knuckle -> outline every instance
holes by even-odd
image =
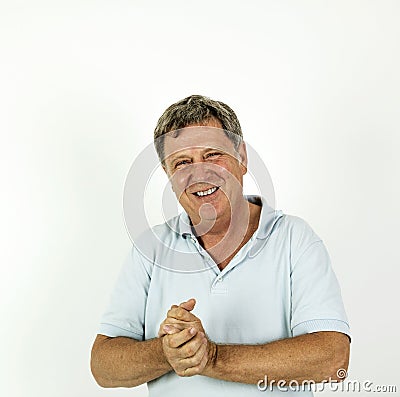
[[[195,357],[194,357],[189,360],[189,365],[192,367],[196,367],[200,364],[201,360],[199,358]]]
[[[201,372],[201,368],[198,366],[194,367],[193,366],[192,370],[194,374],[199,374]]]
[[[189,357],[190,366],[195,366],[199,364],[201,362],[203,355],[201,351],[197,351],[193,356]]]

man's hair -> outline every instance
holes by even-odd
[[[164,159],[164,135],[172,131],[175,131],[194,124],[200,124],[213,119],[220,121],[223,129],[228,137],[234,144],[235,148],[237,149],[243,138],[241,127],[238,119],[235,113],[229,106],[222,102],[213,100],[207,97],[199,95],[192,95],[173,104],[166,109],[158,121],[154,133],[154,143],[158,156],[162,162]]]

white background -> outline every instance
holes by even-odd
[[[1,278],[0,376],[1,394],[8,397],[53,397],[146,396],[146,388],[109,390],[98,388],[89,371],[89,351],[110,292],[130,242],[124,226],[122,203],[124,179],[135,157],[151,140],[155,122],[168,105],[190,94],[199,93],[228,103],[238,114],[247,141],[260,152],[273,178],[279,210],[303,217],[325,241],[340,283],[353,335],[349,378],[399,386],[398,300],[399,252],[399,132],[400,82],[399,73],[400,3],[396,1],[159,1],[2,1],[0,5],[0,191]]]

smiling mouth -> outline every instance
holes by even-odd
[[[208,196],[212,194],[218,190],[220,188],[218,187],[213,187],[207,190],[201,191],[200,191],[193,193],[195,196],[200,197]]]

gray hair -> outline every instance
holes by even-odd
[[[243,139],[242,130],[238,119],[234,111],[229,106],[222,102],[213,100],[207,97],[199,95],[192,95],[173,104],[166,109],[158,121],[154,133],[154,144],[158,155],[161,161],[163,161],[164,153],[164,135],[169,132],[178,130],[190,125],[203,123],[211,119],[215,119],[220,121],[225,132],[229,139],[233,142],[236,150]]]

